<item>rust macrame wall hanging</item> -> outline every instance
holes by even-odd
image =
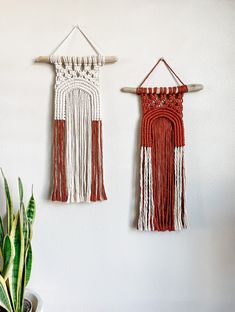
[[[114,63],[118,58],[110,56],[108,57],[101,56],[94,44],[90,41],[85,33],[76,25],[56,49],[50,57],[39,57],[36,61],[43,62],[48,62],[54,64],[56,75],[54,105],[54,137],[53,168],[53,181],[52,200],[64,202],[85,202],[105,200],[106,196],[103,178],[102,141],[102,124],[100,110],[99,75],[100,67],[106,63]],[[79,30],[94,50],[96,54],[95,56],[75,57],[54,55],[58,49],[72,33],[75,29]]]
[[[140,187],[139,206],[138,229],[141,231],[171,231],[180,230],[187,227],[187,217],[185,205],[184,150],[183,100],[184,93],[187,92],[202,90],[202,85],[185,85],[163,58],[159,60],[139,86],[138,88],[123,88],[122,91],[126,92],[137,93],[140,97],[142,110],[141,129],[140,166]],[[155,68],[161,61],[165,64],[167,68],[180,84],[178,87],[160,88],[147,88],[141,87]]]

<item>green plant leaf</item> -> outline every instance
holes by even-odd
[[[3,261],[4,263],[2,252],[3,247],[4,235],[4,231],[3,224],[1,216],[0,217],[0,272],[2,272],[3,268]]]
[[[29,201],[26,212],[28,220],[30,224],[33,224],[35,218],[36,212],[36,205],[35,200],[33,195],[33,191]]]
[[[27,219],[26,213],[23,202],[21,205],[21,213],[23,229],[24,243],[24,250],[25,252],[23,260],[22,274],[21,281],[19,285],[18,294],[17,306],[16,310],[20,312],[23,312],[24,298],[26,283],[26,274],[27,274],[26,270],[28,253],[30,241],[29,240],[29,225],[30,225]],[[30,276],[30,271],[29,273],[29,278]],[[30,258],[29,257],[29,262],[30,262]],[[31,264],[32,266],[32,262],[31,260]],[[29,264],[30,267],[30,263]]]
[[[5,239],[4,237],[3,250],[3,261],[4,259],[3,266],[2,275],[5,281],[7,279],[9,271],[13,261],[14,255],[14,247],[9,236],[10,235],[6,235]]]
[[[23,186],[22,182],[20,178],[18,178],[18,185],[19,191],[20,203],[24,202],[23,201]]]
[[[1,170],[2,171],[2,175],[4,180],[4,186],[6,198],[7,217],[8,223],[8,234],[10,234],[12,226],[14,216],[13,213],[13,209],[11,197],[7,180],[4,175],[3,171]]]
[[[24,300],[25,291],[26,283],[26,276],[25,265],[23,269],[22,282],[20,286],[19,293],[19,298],[17,307],[17,311],[22,312],[23,312]]]
[[[4,231],[3,224],[1,216],[0,217],[0,247],[1,249],[3,245],[4,235]]]
[[[15,251],[15,255],[13,261],[13,263],[9,272],[9,286],[11,297],[13,304],[15,310],[16,310],[19,304],[20,297],[21,291],[20,293],[20,288],[22,281],[23,270],[24,264],[24,240],[23,225],[23,221],[22,208],[17,214],[14,220],[10,237],[13,243]]]
[[[9,298],[7,289],[6,284],[4,280],[0,274],[0,306],[4,308],[7,312],[13,312],[11,305],[10,298]]]
[[[22,216],[22,220],[23,232],[24,240],[25,254],[26,252],[28,247],[29,241],[29,224],[26,213],[25,208],[23,202],[22,202],[20,207],[20,211]]]
[[[0,249],[0,271],[1,273],[3,269],[4,259],[3,261],[2,249]],[[0,309],[0,311],[1,311],[1,310]]]
[[[26,256],[26,261],[25,265],[26,269],[26,285],[27,285],[31,275],[32,265],[32,250],[31,243],[29,243],[29,244]]]
[[[29,239],[31,242],[33,235],[33,229],[32,224],[29,223]]]

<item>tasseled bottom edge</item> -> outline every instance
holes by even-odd
[[[102,121],[98,120],[100,121],[92,121],[92,172],[91,193],[91,198],[90,196],[91,201],[98,201],[107,200],[107,198],[104,186],[103,173],[103,161],[102,140]]]
[[[174,160],[174,165],[175,163],[174,170],[175,191],[174,202],[174,228],[177,232],[177,230],[181,230],[187,228],[187,215],[185,207],[185,184],[184,163],[184,147],[175,147]]]
[[[165,207],[168,209],[162,209],[162,207],[158,207],[158,202],[155,193],[154,197],[154,187],[152,163],[151,147],[141,147],[140,166],[140,192],[139,215],[137,228],[141,231],[178,231],[187,228],[187,218],[185,206],[184,191],[185,180],[184,175],[184,147],[175,147],[174,152],[174,172],[168,172],[168,176],[174,174],[173,186],[174,193],[170,195],[172,196],[171,200],[166,202],[173,202],[173,209],[170,207]],[[161,224],[162,220],[169,219],[169,213],[173,224],[166,225]],[[158,183],[161,182],[161,171],[157,173]],[[161,183],[157,186],[161,188]],[[162,218],[158,218],[160,214]],[[168,215],[163,216],[164,213]],[[169,182],[172,179],[168,179]],[[167,193],[166,196],[169,196]]]
[[[54,120],[54,142],[53,165],[53,182],[52,201],[69,202],[93,202],[98,201],[107,200],[107,198],[104,186],[103,173],[103,163],[102,140],[102,121],[92,121],[92,132],[91,163],[91,183],[90,194],[87,200],[77,201],[68,201],[68,194],[66,182],[66,176],[65,153],[65,120]]]
[[[140,164],[140,194],[139,213],[138,226],[138,230],[143,231],[154,231],[154,212],[153,191],[152,170],[151,151],[151,147],[141,147]]]
[[[54,120],[54,139],[53,162],[53,182],[52,201],[56,201],[67,202],[68,195],[67,192],[66,178],[65,161],[65,120]]]

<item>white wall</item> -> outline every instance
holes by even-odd
[[[34,264],[30,286],[43,297],[46,312],[82,311],[87,312],[156,312],[233,311],[235,303],[235,254],[234,159],[235,109],[234,94],[235,72],[235,1],[230,0],[138,0],[100,1],[82,0],[12,0],[0,1],[0,38],[1,42],[0,59],[0,163],[8,177],[11,187],[15,189],[17,176],[22,176],[29,195],[31,182],[34,184],[37,201],[37,218],[34,230]],[[47,200],[50,187],[51,130],[53,82],[54,76],[51,65],[32,63],[33,58],[39,55],[48,55],[76,22],[83,25],[107,55],[116,55],[120,58],[117,64],[103,67],[101,71],[103,120],[104,126],[104,156],[106,188],[109,200],[102,203],[74,205],[55,204]],[[185,95],[184,112],[186,136],[187,203],[191,229],[178,233],[139,233],[132,226],[135,210],[135,170],[137,164],[137,128],[140,114],[137,96],[119,92],[122,86],[136,86],[160,56],[165,57],[186,83],[204,83],[205,91]],[[149,84],[173,85],[175,83],[161,65]],[[85,54],[87,49],[75,35],[67,48],[73,54]]]

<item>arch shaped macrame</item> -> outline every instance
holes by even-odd
[[[165,118],[166,119],[170,122],[172,123],[174,132],[174,140],[175,146],[183,146],[184,144],[184,130],[182,118],[177,114],[176,114],[174,110],[170,108],[164,107],[165,108],[160,108],[153,110],[148,111],[143,117],[142,124],[142,144],[148,146],[154,138],[152,135],[152,131],[154,127],[154,123],[157,119],[161,118]]]
[[[90,83],[82,79],[73,78],[73,79],[69,78],[71,79],[65,81],[58,85],[57,89],[56,90],[56,96],[55,100],[56,104],[55,111],[55,118],[58,119],[65,119],[66,117],[66,96],[74,90],[81,90],[86,93],[90,96],[90,104],[92,107],[92,119],[97,120],[100,118],[100,108],[99,110],[100,97],[98,88]],[[78,103],[78,105],[80,104],[82,103]]]
[[[52,200],[66,202],[83,202],[98,201],[107,199],[104,186],[103,175],[102,134],[102,123],[100,113],[99,74],[99,69],[103,62],[103,58],[100,55],[96,56],[79,58],[75,57],[51,57],[51,61],[55,66],[56,75],[55,92],[54,123],[54,139],[53,162],[53,179]]]

